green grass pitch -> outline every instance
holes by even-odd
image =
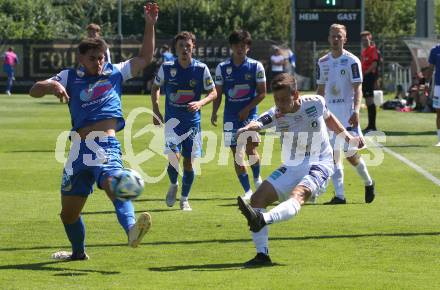
[[[394,157],[386,153],[380,166],[370,167],[370,173],[376,182],[378,195],[372,204],[363,203],[363,186],[353,170],[346,162],[345,179],[348,204],[341,206],[323,206],[323,202],[329,200],[334,193],[331,185],[316,205],[305,205],[293,220],[270,226],[270,254],[276,266],[257,269],[242,269],[241,264],[254,256],[255,252],[245,221],[237,209],[235,197],[242,192],[233,172],[232,160],[229,156],[228,166],[219,165],[219,142],[213,161],[201,165],[201,175],[196,176],[190,198],[193,211],[187,212],[166,208],[164,198],[168,185],[167,175],[159,182],[146,185],[145,193],[135,202],[136,212],[149,211],[153,218],[153,226],[138,249],[126,247],[126,238],[113,213],[113,207],[102,191],[97,190],[90,196],[83,213],[87,229],[86,244],[91,260],[83,262],[57,262],[50,259],[51,252],[70,249],[59,217],[60,205],[59,189],[63,164],[56,161],[54,152],[57,137],[63,130],[69,130],[70,120],[67,106],[59,104],[53,95],[37,100],[25,95],[0,96],[0,195],[2,203],[0,225],[0,289],[358,289],[440,289],[440,187]],[[379,110],[378,115],[378,127],[387,133],[387,141],[384,145],[440,178],[440,148],[431,146],[436,143],[434,114],[404,113]],[[153,177],[162,173],[167,161],[158,155],[141,164],[142,169]],[[149,96],[123,96],[125,116],[136,107],[150,107]],[[209,121],[212,106],[203,107],[202,128],[221,136],[221,126],[214,128]],[[146,148],[153,134],[146,134],[132,139],[134,151],[138,153]],[[268,176],[279,164],[279,146],[274,146],[272,165],[262,167],[262,176]],[[133,134],[152,120],[148,115],[140,115],[134,125]],[[270,94],[260,107],[260,113],[273,104]],[[362,111],[362,123],[365,127],[366,112]],[[117,135],[123,142],[123,132]]]

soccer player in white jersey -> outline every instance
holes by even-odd
[[[246,131],[257,131],[275,126],[277,132],[281,133],[282,154],[283,164],[267,178],[252,196],[249,204],[238,196],[238,207],[247,220],[250,228],[257,253],[255,257],[244,264],[245,267],[251,267],[264,266],[272,264],[268,251],[268,229],[267,225],[288,220],[298,214],[301,207],[311,196],[319,195],[325,189],[328,179],[333,173],[333,161],[332,150],[328,136],[327,127],[332,130],[341,138],[352,144],[357,143],[360,147],[365,145],[362,137],[353,137],[327,108],[324,99],[318,95],[308,95],[300,96],[297,90],[295,78],[289,74],[283,73],[273,79],[271,85],[274,94],[275,106],[247,125],[237,131],[239,143],[245,141],[249,134],[254,133]],[[276,201],[280,201],[279,205],[266,212],[266,207]]]
[[[352,134],[362,136],[359,121],[359,113],[362,95],[362,81],[361,64],[359,59],[343,48],[347,40],[345,25],[334,24],[330,26],[328,40],[330,44],[331,51],[318,60],[317,69],[317,74],[318,94],[325,97],[329,110],[336,116],[347,130]],[[335,171],[332,177],[335,190],[335,195],[330,201],[324,204],[345,204],[343,162],[341,158],[341,151],[347,152],[348,146],[335,138],[334,134],[330,134],[335,158]],[[365,184],[365,203],[371,203],[375,197],[374,181],[370,177],[368,170],[364,161],[358,153],[355,151],[346,154],[346,158],[354,168]]]
[[[234,157],[235,172],[245,194],[245,198],[249,200],[252,193],[246,167],[244,164],[241,151],[245,151],[248,158],[253,157],[251,167],[254,179],[255,188],[258,188],[262,182],[260,175],[260,159],[256,148],[261,140],[257,134],[255,140],[247,140],[246,149],[237,151],[237,145],[235,137],[237,130],[258,117],[257,112],[257,105],[265,98],[266,92],[266,81],[264,67],[260,62],[246,56],[250,48],[252,40],[249,32],[242,30],[231,32],[229,37],[229,41],[232,51],[232,56],[228,59],[217,66],[216,71],[215,84],[217,93],[217,97],[214,101],[213,109],[211,117],[211,123],[216,127],[217,119],[217,113],[222,101],[221,95],[225,93],[224,124],[224,133],[225,145],[230,147]]]

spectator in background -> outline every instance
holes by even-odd
[[[175,59],[173,55],[170,51],[169,45],[165,44],[161,47],[161,51],[162,61],[163,62],[175,61],[173,60]]]
[[[7,82],[6,93],[7,95],[11,95],[12,86],[15,79],[15,74],[14,76],[15,68],[16,64],[18,64],[18,57],[11,47],[10,46],[3,56],[4,58],[4,62],[3,66],[4,70],[8,78]]]
[[[363,31],[361,34],[361,38],[363,49],[361,53],[361,57],[362,71],[364,78],[362,85],[363,97],[365,98],[368,112],[368,124],[364,131],[366,132],[373,131],[377,130],[376,125],[376,106],[374,102],[374,89],[376,81],[378,77],[378,69],[379,55],[378,51],[376,47],[372,41],[372,36],[371,32],[367,31]]]
[[[407,105],[412,107],[416,110],[422,112],[428,112],[432,111],[428,103],[430,93],[429,76],[429,67],[425,67],[413,77],[413,82],[409,90],[409,95],[407,99]]]
[[[428,61],[430,65],[429,66],[429,71],[427,72],[428,78],[431,78],[435,69],[434,89],[433,94],[433,107],[436,112],[436,121],[437,129],[438,143],[434,146],[440,147],[440,43],[431,49]]]
[[[92,38],[102,38],[101,35],[101,28],[98,24],[92,23],[86,27],[87,33],[87,37]],[[111,57],[110,52],[108,46],[105,54],[106,62],[111,63]]]
[[[273,48],[274,52],[270,59],[271,59],[271,66],[272,78],[276,77],[275,76],[284,72],[284,66],[286,62],[286,60],[282,53],[280,48],[278,46],[274,46]]]
[[[296,56],[294,52],[289,48],[287,50],[288,56],[287,61],[288,59],[288,65],[287,65],[289,73],[294,76],[295,75],[296,63]]]

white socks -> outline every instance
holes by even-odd
[[[332,175],[332,179],[335,190],[335,196],[341,199],[345,199],[344,192],[344,176],[343,167],[341,166],[336,165],[335,168],[334,174]]]
[[[364,182],[365,186],[369,186],[373,184],[373,182],[369,174],[365,163],[363,159],[361,157],[359,160],[359,163],[355,168],[358,174]]]
[[[272,209],[268,212],[263,214],[264,219],[267,224],[270,224],[279,222],[287,220],[291,218],[296,215],[299,211],[301,206],[297,200],[293,198],[289,198],[289,199],[281,203]]]
[[[256,252],[258,253],[262,253],[266,255],[268,255],[268,227],[266,224],[259,232],[255,233],[256,232],[251,232],[252,234],[252,238],[256,248]],[[254,210],[263,213],[267,212],[266,211],[266,209],[262,208],[254,208]]]

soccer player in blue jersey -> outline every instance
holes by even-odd
[[[440,147],[440,43],[431,49],[430,54],[428,59],[429,65],[428,78],[431,78],[434,71],[435,71],[434,87],[433,98],[433,107],[436,112],[436,121],[438,141],[435,146]]]
[[[97,183],[98,187],[104,190],[114,205],[117,217],[119,222],[128,235],[128,245],[136,248],[151,225],[151,216],[147,213],[142,213],[136,222],[132,201],[123,201],[116,199],[113,191],[112,180],[123,168],[121,157],[120,143],[115,136],[116,132],[123,129],[125,124],[121,107],[121,100],[122,82],[141,72],[152,60],[154,49],[154,27],[157,20],[159,7],[155,4],[148,3],[144,8],[145,27],[143,43],[139,55],[127,61],[116,64],[105,62],[106,44],[101,38],[89,38],[82,40],[78,47],[80,68],[63,70],[53,78],[35,83],[29,92],[32,97],[39,98],[47,94],[53,94],[63,102],[68,103],[73,128],[71,134],[72,144],[68,160],[64,168],[61,190],[61,201],[62,205],[61,218],[67,235],[72,245],[72,252],[61,251],[52,255],[53,259],[66,260],[85,260],[89,258],[85,251],[85,227],[81,216],[81,212],[89,195],[93,192],[93,183]]]
[[[225,145],[230,147],[234,157],[235,171],[245,193],[244,198],[249,200],[252,193],[248,175],[241,152],[237,152],[237,143],[235,137],[237,129],[243,127],[251,121],[257,119],[257,106],[264,98],[266,94],[266,83],[265,72],[262,64],[255,60],[246,56],[250,49],[252,40],[249,32],[242,30],[231,32],[229,37],[229,41],[232,51],[232,57],[217,65],[215,81],[218,98],[214,102],[211,120],[212,125],[217,125],[217,113],[221,103],[221,97],[224,92],[225,96],[224,121],[224,131]],[[248,157],[252,156],[254,162],[251,166],[253,173],[255,187],[258,188],[262,181],[260,174],[260,162],[258,153],[256,149],[260,141],[258,136],[257,140],[248,139],[245,150]]]
[[[216,98],[216,93],[211,75],[207,66],[203,63],[192,58],[192,52],[196,44],[195,36],[191,32],[183,31],[175,36],[174,43],[177,59],[162,64],[158,72],[153,85],[151,95],[153,110],[156,115],[152,122],[157,125],[164,121],[159,108],[160,87],[163,86],[165,93],[165,152],[168,156],[169,163],[167,171],[171,183],[166,196],[166,204],[171,208],[175,203],[178,186],[179,161],[183,155],[183,172],[180,205],[181,210],[188,211],[192,210],[188,201],[190,190],[194,180],[193,159],[201,156],[201,140],[200,111],[201,107],[209,103]],[[207,97],[201,98],[203,91],[207,91]]]

